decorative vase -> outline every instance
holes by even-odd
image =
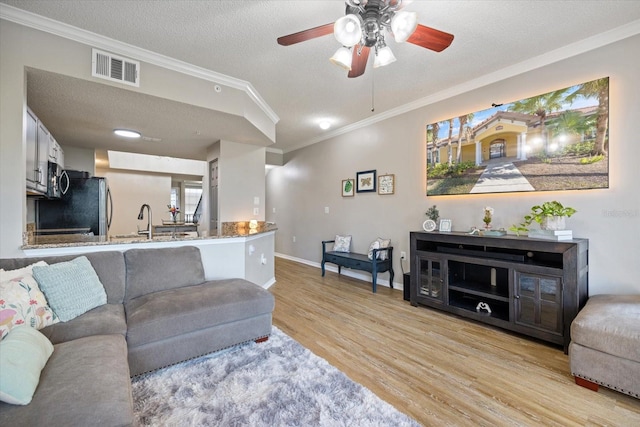
[[[490,231],[491,229],[491,224],[489,223],[487,224],[485,224],[484,228],[486,231]]]
[[[540,227],[543,230],[565,230],[565,221],[566,217],[562,216],[545,216],[542,220]]]

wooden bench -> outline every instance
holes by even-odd
[[[394,275],[392,257],[393,249],[392,245],[386,248],[377,249],[373,249],[373,259],[369,259],[368,255],[349,252],[326,251],[326,244],[335,242],[335,240],[329,240],[327,241],[322,241],[322,264],[321,262],[322,278],[325,274],[325,262],[336,264],[338,267],[338,274],[340,274],[342,267],[366,271],[372,274],[372,289],[374,293],[377,291],[377,273],[389,271],[389,284],[393,290],[393,281]],[[384,260],[378,259],[378,253],[387,251],[388,258]]]

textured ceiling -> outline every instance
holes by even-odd
[[[529,59],[631,23],[637,30],[640,13],[640,1],[421,1],[405,2],[405,10],[416,11],[420,23],[456,35],[452,45],[440,54],[410,44],[388,43],[398,60],[391,65],[373,70],[370,63],[363,77],[349,80],[342,69],[327,60],[339,46],[331,35],[286,47],[276,44],[277,37],[331,22],[344,14],[344,1],[170,1],[0,0],[0,2],[229,76],[249,82],[280,118],[276,128],[276,142],[272,147],[286,151],[318,141],[342,128],[461,85]],[[197,115],[198,111],[177,103],[151,108],[154,115],[169,111],[183,118]],[[175,120],[156,130],[149,128],[149,134],[159,138],[172,138],[171,131],[185,122]],[[229,117],[212,122],[206,138],[216,137],[216,131],[231,133],[238,130],[229,125],[225,130],[222,125]],[[183,139],[183,144],[194,144],[192,152],[183,148],[182,152],[193,158],[201,158],[203,141]],[[320,130],[317,124],[320,119],[329,119],[333,126],[327,131]],[[153,98],[131,96],[126,102],[149,102]],[[72,114],[91,115],[92,109],[75,109]],[[375,112],[371,112],[373,78],[375,83]],[[64,128],[64,117],[56,117],[56,126]],[[52,77],[40,72],[39,79]],[[90,124],[96,117],[82,120]],[[226,139],[237,140],[231,134]]]

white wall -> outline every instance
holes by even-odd
[[[401,283],[399,251],[409,251],[409,231],[420,230],[427,208],[436,203],[442,218],[452,218],[454,231],[468,230],[470,226],[481,226],[482,206],[491,205],[495,210],[493,226],[508,228],[511,224],[520,222],[532,205],[556,199],[579,210],[567,223],[576,236],[590,239],[589,265],[590,293],[640,293],[640,230],[640,166],[640,147],[637,122],[640,115],[640,82],[638,78],[640,56],[630,54],[640,51],[640,36],[635,36],[418,109],[287,154],[284,165],[267,173],[267,220],[278,223],[275,252],[317,264],[321,259],[321,240],[332,238],[337,233],[353,235],[352,251],[363,252],[376,237],[392,238],[397,283]],[[510,102],[606,76],[610,76],[610,188],[597,190],[426,197],[426,166],[425,127],[429,123],[488,108],[494,103]],[[341,179],[355,178],[356,172],[372,169],[396,175],[395,195],[360,194],[347,198],[340,197]],[[323,212],[329,206],[329,215]],[[404,263],[405,272],[410,264]]]
[[[69,146],[61,146],[64,152],[65,160],[64,169],[72,170],[87,171],[93,176],[95,176],[95,169],[96,165],[95,156],[95,150],[93,149]]]
[[[148,218],[148,214],[145,208],[144,219],[140,221],[137,219],[141,206],[146,203],[150,205],[152,211],[153,225],[162,225],[162,219],[170,219],[167,206],[170,202],[171,186],[171,176],[167,175],[108,169],[98,169],[95,175],[106,177],[111,192],[113,203],[113,214],[111,226],[108,235],[115,235],[136,233],[138,229],[146,229]]]
[[[223,222],[246,221],[253,219],[264,220],[265,196],[265,148],[232,142],[224,140],[220,142],[219,163],[219,220]],[[258,209],[258,215],[253,214],[254,208]],[[258,204],[254,204],[254,198],[258,197]]]

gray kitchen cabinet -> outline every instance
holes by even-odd
[[[26,129],[26,184],[27,192],[31,194],[46,194],[48,183],[48,162],[56,163],[64,169],[64,152],[53,136],[42,122],[37,117],[34,112],[27,108]]]
[[[29,109],[27,109],[26,126],[26,185],[28,190],[37,190],[38,186],[38,147],[37,138],[38,120],[34,113]]]

